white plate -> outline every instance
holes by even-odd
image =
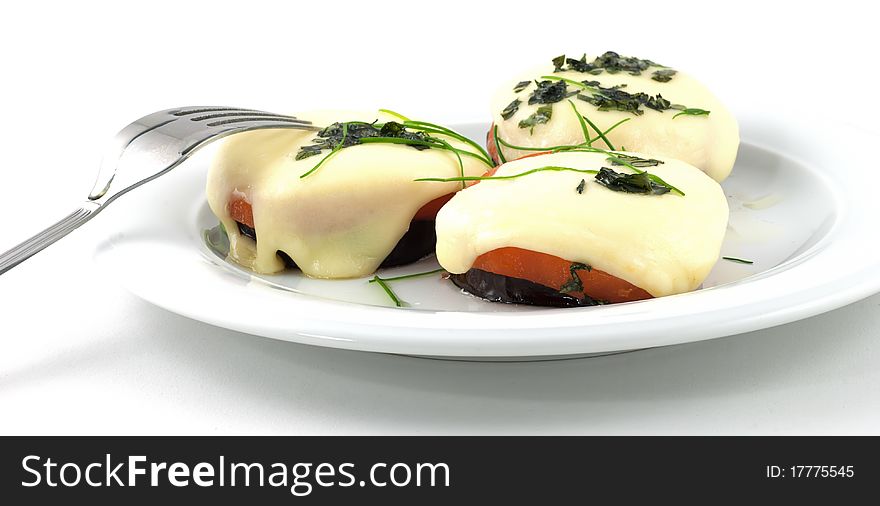
[[[381,288],[362,280],[330,281],[309,279],[294,273],[277,276],[256,277],[213,253],[204,242],[204,231],[216,225],[203,196],[209,152],[202,153],[179,169],[123,198],[100,218],[112,221],[117,233],[100,245],[95,258],[133,293],[163,308],[208,323],[253,334],[321,346],[383,352],[450,357],[545,357],[611,352],[688,342],[735,334],[785,323],[827,311],[880,291],[880,241],[877,233],[880,201],[874,163],[858,151],[876,146],[877,137],[837,124],[831,129],[801,117],[740,115],[743,141],[734,173],[723,185],[731,207],[730,227],[721,254],[755,260],[751,266],[720,260],[701,290],[686,294],[612,306],[565,309],[545,309],[488,303],[466,295],[438,276],[397,282],[392,287],[411,307],[393,308]],[[437,265],[431,258],[416,265],[381,272],[385,277],[433,269]],[[482,140],[486,125],[457,125],[459,131]]]

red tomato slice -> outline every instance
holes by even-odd
[[[229,206],[229,211],[232,219],[249,227],[254,228],[253,210],[251,204],[242,198],[238,198],[230,201]],[[417,211],[413,218],[414,221],[427,221],[434,220],[441,207],[447,203],[455,193],[451,193],[437,198],[429,202]]]
[[[474,263],[473,268],[511,277],[525,279],[558,290],[572,281],[571,261],[547,254],[514,247],[503,247],[479,256]],[[626,281],[596,269],[588,270],[576,270],[575,274],[580,278],[584,291],[566,292],[574,296],[587,295],[595,299],[616,303],[647,299],[652,297],[648,292]]]

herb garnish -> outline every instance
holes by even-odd
[[[592,144],[591,137],[589,131],[585,122],[585,118],[577,109],[574,103],[570,99],[568,101],[579,122],[584,138],[584,144],[591,146]]]
[[[419,182],[459,182],[494,180],[507,180],[514,179],[540,172],[549,171],[561,172],[568,171],[595,175],[595,180],[610,190],[632,193],[638,193],[659,195],[673,191],[683,196],[685,194],[659,177],[628,165],[626,165],[637,173],[635,174],[622,174],[605,167],[600,168],[600,170],[580,169],[558,166],[545,166],[532,169],[516,174],[501,176],[496,175],[488,176],[466,176],[446,178],[421,178],[413,180]],[[582,150],[573,150],[570,152],[604,152],[606,151],[587,148]]]
[[[652,79],[661,83],[669,82],[672,78],[677,72],[676,70],[672,69],[663,69],[652,72]]]
[[[504,155],[500,144],[500,140],[498,134],[498,125],[493,125],[493,138],[495,145],[495,149],[498,156],[499,160],[503,165],[507,161]]]
[[[690,110],[695,111],[684,113],[690,115],[701,115],[708,114],[709,110],[699,113],[695,112],[703,109],[691,109],[679,104],[673,104],[659,94],[652,96],[644,92],[630,93],[623,90],[627,85],[618,85],[608,88],[604,87],[597,81],[578,81],[557,76],[540,76],[544,79],[562,81],[581,88],[590,94],[578,94],[577,98],[596,106],[601,111],[617,110],[631,113],[638,116],[644,113],[642,106],[661,112],[672,109],[684,112]]]
[[[375,274],[371,280],[370,278],[369,283],[375,283],[382,287],[385,292],[394,303],[396,307],[402,307],[408,304],[396,295],[387,283],[393,281],[408,279],[425,276],[441,272],[445,272],[445,269],[441,268],[430,271],[388,278],[382,278]]]
[[[554,67],[554,72],[567,71],[574,71],[596,75],[601,74],[603,70],[613,75],[622,71],[636,77],[651,66],[664,67],[646,59],[622,56],[612,51],[609,51],[594,59],[591,63],[587,62],[585,53],[580,59],[568,58],[563,55],[557,57],[552,60]],[[668,76],[665,82],[669,81],[676,71],[672,71]]]
[[[655,195],[660,195],[670,192],[671,188],[653,181],[646,172],[631,174],[622,174],[603,166],[595,177],[596,181],[607,188],[617,191],[628,193],[650,194]]]
[[[423,178],[417,179],[414,181],[444,182],[469,181],[500,180],[506,180],[513,179],[533,174],[538,172],[549,171],[557,171],[555,172],[569,171],[596,175],[599,171],[586,169],[579,169],[567,167],[555,166],[545,166],[536,168],[517,174],[502,176],[470,176],[447,178]]]
[[[552,105],[548,104],[538,108],[536,112],[531,115],[527,118],[522,120],[518,123],[519,128],[530,128],[530,134],[533,134],[534,127],[539,124],[545,124],[552,118]]]
[[[531,82],[532,81],[522,81],[518,83],[517,84],[513,89],[514,92],[517,93],[521,91],[527,87]]]
[[[625,166],[637,173],[645,173],[651,180],[659,185],[667,187],[682,196],[686,195],[680,189],[666,182],[658,176],[653,174],[649,174],[638,166],[646,167],[651,166],[656,166],[665,162],[652,159],[645,159],[634,156],[617,153],[614,153],[606,159],[613,165],[620,165]]]
[[[558,102],[570,96],[577,94],[577,92],[567,92],[567,84],[563,81],[543,80],[545,81],[536,81],[536,88],[529,97],[528,105],[541,104],[550,104]]]
[[[501,114],[502,118],[506,120],[513,116],[518,110],[519,106],[522,102],[520,99],[514,99],[511,103],[502,110]]]
[[[723,256],[722,259],[730,261],[737,263],[748,264],[752,264],[755,262],[750,260],[735,257],[731,257]]]
[[[530,95],[528,101],[528,105],[543,104],[553,104],[571,96],[576,95],[577,91],[568,91],[566,82],[560,81],[546,80],[542,81],[535,80],[536,88]],[[502,118],[506,120],[511,118],[517,110],[522,102],[518,99],[514,99],[501,113]],[[520,128],[532,127],[535,125],[528,123],[524,127],[521,121]],[[525,87],[520,87],[521,83],[517,86],[520,90]],[[549,121],[550,114],[546,117]]]
[[[620,160],[628,162],[628,166],[640,168],[653,167],[666,163],[662,161],[654,159],[647,159],[632,155],[619,153],[614,155],[614,159],[608,159],[615,166],[625,165]]]
[[[338,143],[334,146],[329,154],[321,160],[308,171],[302,174],[299,178],[303,178],[314,172],[324,163],[344,147],[349,138],[348,135],[349,123],[344,123],[340,125],[341,134]],[[314,151],[315,145],[311,146],[304,146],[295,158],[300,159],[315,155]],[[319,132],[319,138],[321,137],[320,133],[324,133],[334,126],[340,126],[336,123],[330,127],[327,127]],[[307,151],[302,151],[307,148],[311,148]],[[317,152],[320,153],[320,147]],[[302,158],[299,157],[302,153]],[[328,148],[330,145],[328,142]]]
[[[592,143],[601,138],[611,150],[615,150],[614,146],[610,142],[602,131],[587,117],[579,112],[575,104],[571,100],[567,100],[576,115],[582,130],[585,141],[582,145],[592,147]],[[595,139],[592,139],[587,128],[587,122],[598,135]],[[621,121],[611,127],[608,131],[610,131],[623,122]]]
[[[583,143],[578,145],[571,145],[537,148],[513,145],[505,141],[497,136],[497,127],[496,125],[495,139],[496,143],[514,149],[526,151],[549,151],[553,153],[564,152],[578,152],[601,153],[609,155],[607,159],[613,166],[625,166],[637,173],[641,173],[645,172],[639,167],[648,167],[655,166],[665,163],[659,160],[642,158],[632,155],[609,151],[592,147],[591,143],[599,139],[599,137],[592,139],[590,143]],[[666,182],[661,178],[654,174],[647,174],[657,184],[668,187],[674,192],[682,196],[686,194],[676,187]],[[622,120],[605,131],[606,134],[614,128],[626,120]]]
[[[582,295],[581,301],[587,305],[601,305],[608,304],[608,301],[596,299],[586,294],[582,281],[576,272],[584,270],[590,272],[592,269],[591,265],[576,262],[571,264],[569,268],[571,279],[562,286],[559,290],[559,292],[565,294],[575,292],[580,292]]]
[[[355,121],[332,124],[318,132],[313,144],[301,147],[295,158],[301,160],[319,154],[325,149],[331,149],[330,153],[321,160],[311,169],[299,177],[304,178],[313,173],[324,163],[341,149],[356,145],[373,143],[404,144],[419,150],[433,148],[452,152],[458,160],[461,175],[465,175],[461,155],[473,157],[492,168],[494,164],[485,149],[474,141],[448,128],[428,122],[411,120],[402,115],[389,110],[381,109],[380,111],[394,116],[402,120],[401,122],[391,121],[384,123]],[[446,136],[466,144],[474,148],[474,152],[454,147],[447,140],[430,134]]]
[[[673,116],[673,119],[683,115],[696,116],[709,115],[710,111],[705,110],[696,108],[685,108],[678,113]]]
[[[562,286],[558,291],[562,293],[575,292],[583,292],[584,288],[581,280],[577,273],[578,271],[583,270],[589,272],[592,270],[591,266],[583,263],[576,262],[571,264],[569,270],[571,279]]]
[[[334,150],[355,145],[361,144],[362,139],[372,137],[394,137],[413,140],[425,141],[429,138],[425,132],[409,132],[400,123],[390,122],[380,125],[375,122],[371,123],[353,121],[344,123],[336,122],[318,132],[313,140],[314,144],[302,146],[296,156],[295,160],[301,160],[318,154],[325,149]],[[414,145],[415,149],[421,150],[428,149],[430,146]]]
[[[586,183],[586,179],[582,179],[576,188],[577,193],[579,194],[583,194],[585,187]]]

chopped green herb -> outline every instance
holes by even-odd
[[[606,159],[614,165],[620,165],[625,166],[637,173],[648,173],[629,161],[632,160],[640,164],[651,164],[646,166],[655,166],[664,163],[658,160],[648,159],[644,159],[628,155],[624,155],[619,153],[610,153],[610,156]],[[654,174],[648,174],[648,177],[657,184],[668,187],[673,191],[684,197],[686,194],[676,187],[666,182],[661,178]]]
[[[755,262],[753,261],[739,258],[735,257],[730,257],[724,256],[723,259],[737,263],[748,264],[752,264]]]
[[[589,265],[582,263],[575,262],[570,265],[570,280],[565,283],[558,291],[562,293],[577,292],[584,292],[584,288],[581,280],[577,272],[583,270],[589,272],[593,269]]]
[[[338,123],[338,122],[324,128],[317,133],[317,137],[312,141],[316,144],[302,146],[296,156],[295,160],[301,160],[316,155],[320,154],[322,150],[327,149],[333,150],[339,147],[346,147],[358,144],[361,137],[370,136],[378,136],[378,129],[372,123],[358,122],[354,122]]]
[[[663,69],[652,72],[652,79],[661,83],[669,82],[672,78],[677,72],[676,70],[672,69]]]
[[[631,174],[622,174],[603,166],[595,176],[595,180],[600,184],[612,190],[621,192],[654,195],[661,195],[672,191],[669,186],[662,185],[652,180],[646,172]]]
[[[530,134],[533,134],[534,127],[539,124],[545,124],[552,118],[552,105],[548,104],[538,108],[536,112],[518,123],[519,128],[530,128]]]
[[[554,72],[558,72],[563,70],[563,66],[564,66],[566,62],[566,58],[564,54],[559,56],[552,59],[552,62],[554,66]]]
[[[330,153],[316,164],[313,168],[299,177],[303,178],[313,173],[340,149],[362,144],[377,143],[404,144],[421,151],[432,148],[453,152],[458,159],[462,176],[464,170],[461,155],[476,158],[490,167],[495,166],[485,149],[474,141],[448,128],[428,122],[408,120],[404,115],[383,109],[379,111],[404,119],[402,123],[391,121],[385,123],[356,121],[332,124],[318,132],[313,144],[302,146],[296,156],[297,161],[319,154],[326,149],[331,149]],[[474,148],[475,152],[453,147],[450,143],[443,139],[429,134],[440,134],[460,141]]]
[[[612,51],[608,51],[594,60],[593,66],[603,68],[610,73],[614,73],[624,71],[634,75],[639,75],[650,66],[658,66],[650,60],[631,57],[622,56],[617,53]]]
[[[527,87],[531,82],[532,81],[522,81],[518,83],[517,83],[513,90],[516,93],[518,93]]]
[[[579,59],[567,58],[563,55],[557,57],[552,60],[554,67],[554,72],[567,71],[574,71],[596,75],[600,74],[603,70],[611,74],[615,74],[623,71],[635,76],[639,75],[651,66],[664,67],[649,60],[632,57],[623,56],[611,51],[609,51],[587,63],[586,54]],[[667,81],[674,75],[675,71],[669,74]]]
[[[344,147],[349,139],[348,131],[349,127],[349,123],[343,123],[340,128],[341,132],[338,143],[332,148],[331,152],[316,164],[308,171],[299,176],[300,178],[304,178],[313,173],[323,164],[337,153],[340,149]],[[321,133],[326,131],[335,125],[337,126],[340,124],[336,123],[330,127],[327,127],[319,132],[319,138]],[[328,142],[330,138],[328,134]],[[300,159],[298,155],[296,159]]]
[[[520,99],[514,99],[511,103],[502,110],[501,115],[504,120],[510,119],[517,111],[519,107],[522,102]]]
[[[644,168],[657,166],[666,162],[654,159],[647,159],[632,155],[618,153],[612,158],[607,159],[612,165],[619,166],[624,165],[630,167]]]
[[[582,179],[576,188],[577,193],[579,194],[583,194],[585,187],[586,183],[586,179]]]
[[[661,112],[671,109],[677,109],[683,112],[689,109],[677,104],[673,104],[659,94],[652,96],[644,92],[630,93],[622,89],[626,85],[619,85],[608,88],[604,87],[597,81],[586,80],[581,82],[557,76],[541,76],[542,79],[561,81],[579,87],[588,93],[578,93],[577,98],[595,106],[601,111],[614,110],[631,113],[638,116],[644,114],[643,106]],[[692,109],[696,111],[703,111],[700,109]]]
[[[570,96],[577,94],[577,92],[568,92],[566,82],[559,80],[554,81],[548,80],[536,81],[536,88],[529,97],[528,105],[541,104],[550,104],[558,102]]]
[[[685,108],[673,116],[673,119],[683,115],[694,116],[704,116],[702,115],[708,116],[711,112],[706,110],[695,108]]]
[[[313,140],[315,144],[302,146],[296,156],[296,161],[319,154],[324,148],[333,150],[361,144],[362,139],[372,137],[393,137],[424,141],[428,140],[428,135],[423,132],[409,132],[398,122],[389,122],[379,126],[376,122],[370,123],[353,121],[342,123],[337,122],[319,131]],[[420,145],[414,147],[419,150],[428,149],[428,146]]]
[[[610,155],[608,159],[612,164],[616,161],[634,171],[636,174],[620,174],[611,169],[604,167],[598,171],[594,170],[555,166],[546,166],[528,170],[522,173],[504,176],[464,176],[448,178],[421,178],[413,180],[420,182],[459,182],[493,180],[509,180],[545,171],[569,171],[595,175],[597,181],[612,190],[636,193],[649,193],[657,195],[672,191],[684,197],[684,192],[654,174],[650,174],[621,158],[616,153],[586,146],[564,146],[553,149],[553,152],[577,152],[602,153]],[[525,149],[518,146],[511,145],[496,137],[500,143],[515,149]],[[540,148],[546,150],[549,148]]]

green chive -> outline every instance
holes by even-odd
[[[597,175],[599,171],[593,170],[577,169],[568,167],[552,166],[546,166],[533,169],[517,174],[505,176],[471,176],[456,178],[422,178],[414,180],[421,182],[443,182],[497,180],[506,180],[513,179],[544,171],[557,171],[555,172],[567,171]]]
[[[381,286],[386,293],[391,299],[394,303],[396,307],[401,307],[404,305],[403,301],[398,298],[391,288],[387,285],[383,279],[375,275],[369,282],[375,282]]]
[[[402,280],[426,276],[442,272],[446,272],[446,270],[442,268],[439,268],[434,270],[423,272],[411,274],[388,278],[381,278],[378,276],[374,276],[374,278],[368,281],[371,283],[376,282],[380,280],[385,282]]]
[[[748,264],[752,264],[755,262],[750,260],[734,257],[730,257],[724,256],[723,259],[737,263]]]
[[[711,113],[709,111],[697,108],[687,108],[674,115],[673,118],[674,119],[682,115],[695,116],[707,116]]]
[[[584,115],[583,118],[597,133],[600,138],[604,141],[610,150],[615,151],[615,147],[611,143],[602,131],[598,129],[598,128],[588,117]]]
[[[496,151],[498,155],[499,160],[501,164],[506,163],[507,161],[504,155],[499,141],[500,141],[498,134],[498,126],[493,124],[493,135]]]
[[[396,307],[402,307],[407,304],[396,295],[387,283],[388,282],[426,276],[442,272],[446,269],[440,268],[430,271],[388,278],[381,278],[380,276],[376,275],[367,282],[372,283],[376,283],[383,288],[385,292],[391,299],[394,303]]]
[[[587,126],[584,121],[584,117],[580,113],[573,102],[569,99],[567,100],[574,112],[579,122],[584,136],[585,142],[588,146],[592,145],[589,132]],[[601,132],[597,132],[601,135]]]
[[[443,126],[421,121],[416,121],[406,120],[403,126],[416,130],[435,129],[431,132],[443,134],[456,139],[473,147],[485,158],[484,162],[490,167],[494,165],[491,160],[491,158],[484,148],[474,141],[454,131]]]
[[[403,121],[410,121],[410,119],[403,115],[394,111],[387,109],[379,109],[379,112],[394,116],[398,118]]]

